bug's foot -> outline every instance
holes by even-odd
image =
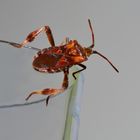
[[[47,103],[50,97],[49,96],[58,94],[65,91],[64,90],[63,88],[61,89],[54,89],[48,88],[46,89],[35,91],[29,94],[25,100],[27,101],[32,95],[37,94],[45,95],[49,95],[46,101]]]
[[[46,102],[46,107],[48,104],[49,100],[51,96],[51,95],[47,97]]]
[[[30,93],[27,97],[26,99],[25,97],[26,102],[33,94],[38,94],[35,92]]]

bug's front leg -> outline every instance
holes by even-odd
[[[69,70],[67,67],[64,71],[64,77],[62,85],[63,86],[59,89],[49,88],[41,90],[35,91],[29,94],[29,96],[25,99],[27,100],[33,95],[35,94],[48,95],[48,96],[46,100],[46,105],[47,105],[49,100],[51,96],[54,96],[65,91],[68,87],[68,76]]]
[[[50,46],[55,46],[55,44],[53,36],[51,30],[49,26],[46,26],[42,27],[28,34],[28,35],[24,41],[19,45],[18,45],[14,47],[21,48],[23,47],[34,40],[39,34],[39,32],[40,34],[43,30],[46,34],[50,44],[52,45]]]
[[[72,73],[73,76],[76,81],[76,76],[74,75],[86,69],[86,66],[82,64],[76,64],[78,65],[83,68],[77,71]]]

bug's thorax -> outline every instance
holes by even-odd
[[[82,46],[75,40],[72,41],[71,40],[69,44],[67,44],[67,49],[68,55],[73,56],[80,56],[86,59],[88,57],[92,54],[92,48],[91,47],[87,48]]]

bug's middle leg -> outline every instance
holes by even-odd
[[[47,105],[49,100],[51,96],[54,96],[65,91],[68,87],[68,74],[69,72],[67,67],[65,71],[64,69],[64,77],[62,85],[63,86],[59,89],[49,88],[41,90],[35,91],[29,94],[29,96],[25,99],[27,100],[33,95],[35,94],[48,95],[47,99],[46,100],[46,105]]]
[[[39,32],[40,34],[43,30],[46,34],[50,44],[52,45],[50,46],[55,46],[54,38],[53,37],[52,32],[49,26],[46,26],[42,27],[28,34],[28,36],[26,38],[19,46],[16,46],[14,47],[21,48],[23,47],[34,40],[39,34]]]

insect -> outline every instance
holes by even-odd
[[[26,45],[34,40],[41,32],[45,32],[47,36],[49,42],[51,46],[48,48],[40,49],[31,47],[32,49],[36,49],[38,51],[36,55],[34,56],[32,64],[34,69],[40,72],[48,73],[52,73],[63,72],[64,74],[64,76],[61,88],[57,89],[53,88],[47,88],[42,90],[38,90],[34,91],[31,93],[29,95],[26,99],[27,100],[33,95],[35,94],[48,95],[47,99],[46,100],[46,106],[51,96],[54,96],[65,91],[68,87],[68,78],[69,70],[73,65],[77,65],[81,67],[81,69],[72,73],[72,74],[75,80],[76,78],[76,74],[86,69],[86,66],[81,62],[87,61],[89,56],[93,55],[91,54],[96,54],[100,56],[108,62],[116,71],[117,72],[119,72],[117,68],[112,64],[110,60],[100,53],[98,51],[94,50],[94,34],[92,26],[90,20],[88,20],[89,27],[91,32],[92,44],[88,47],[83,47],[79,44],[77,40],[69,40],[67,37],[65,43],[63,43],[57,46],[55,44],[52,32],[49,26],[45,26],[38,29],[30,33],[29,34],[24,41],[20,44],[17,43],[0,40],[0,42],[8,43],[14,47],[18,48],[22,48],[26,46]]]

